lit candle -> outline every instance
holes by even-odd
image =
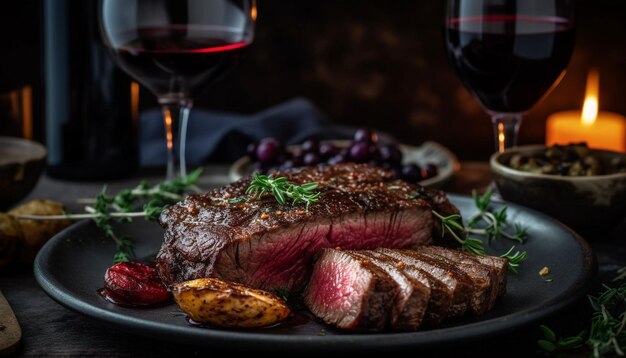
[[[626,118],[620,114],[604,111],[599,111],[598,101],[599,87],[599,76],[597,71],[591,71],[588,76],[585,99],[582,112],[577,110],[558,112],[548,117],[546,128],[546,145],[563,144],[586,142],[590,148],[594,148],[626,152]]]

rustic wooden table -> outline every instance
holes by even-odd
[[[205,355],[220,353],[213,349],[169,343],[119,331],[112,327],[69,310],[50,299],[38,285],[30,268],[0,273],[0,288],[13,308],[23,330],[23,341],[16,355],[25,356],[59,355],[64,356],[138,356]],[[499,356],[504,355],[525,356],[534,355],[537,351],[538,327],[533,325],[508,332],[502,332],[502,336],[487,342],[478,342],[449,347],[446,351],[426,352],[446,356]],[[48,198],[66,203],[71,209],[76,206],[75,200],[79,198],[92,197],[99,192],[103,183],[87,183],[69,182],[43,177],[26,200],[34,198]],[[484,190],[492,179],[487,163],[465,162],[453,180],[445,189],[450,193],[468,194],[473,189]],[[626,265],[626,240],[595,241],[591,242],[598,258],[599,268],[597,282],[606,281],[618,267]],[[585,312],[586,304],[583,300],[567,310],[545,321],[564,333],[578,333],[588,319]],[[206,169],[200,183],[204,187],[225,184],[228,180],[225,167],[213,166]],[[107,183],[111,192],[136,184],[138,179]]]

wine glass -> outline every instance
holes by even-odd
[[[449,58],[464,85],[491,115],[496,141],[496,149],[500,152],[517,145],[517,136],[523,115],[528,110],[560,82],[574,48],[574,0],[447,0],[445,35]]]
[[[187,124],[193,97],[209,84],[223,75],[239,61],[243,51],[253,40],[256,9],[254,0],[101,0],[99,22],[103,38],[117,64],[125,71],[154,93],[163,109],[167,151],[167,179],[173,179],[177,175],[186,176],[185,145]],[[179,161],[176,160],[175,149],[179,151]]]

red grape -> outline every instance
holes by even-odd
[[[354,135],[354,141],[356,142],[360,142],[368,144],[375,143],[377,140],[377,136],[371,129],[367,128],[361,128],[356,131]]]
[[[437,166],[435,164],[431,163],[427,163],[422,170],[422,175],[425,179],[434,177],[434,176],[438,175],[439,170]]]
[[[304,165],[308,166],[312,166],[317,164],[320,163],[319,156],[315,153],[306,153],[303,160]]]
[[[259,162],[265,165],[270,165],[276,163],[277,160],[282,152],[281,143],[277,140],[273,138],[264,138],[258,144],[256,152],[256,156]]]
[[[309,139],[302,143],[301,147],[305,154],[306,153],[318,153],[319,149],[319,141],[318,141],[314,139]]]
[[[350,153],[350,157],[353,161],[358,163],[362,163],[366,162],[369,158],[369,145],[366,143],[362,142],[358,142],[353,144],[350,148],[349,153]]]
[[[381,147],[379,151],[381,156],[382,161],[387,162],[393,164],[400,164],[402,161],[402,153],[397,145],[393,144],[388,144]]]
[[[409,182],[414,183],[416,183],[422,180],[422,172],[420,167],[416,164],[407,164],[402,167],[402,179]]]

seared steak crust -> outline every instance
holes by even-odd
[[[241,283],[257,288],[269,290],[282,289],[299,290],[303,287],[310,272],[313,253],[324,247],[351,249],[374,249],[378,247],[411,248],[431,243],[436,225],[430,213],[434,205],[448,212],[441,212],[446,215],[458,213],[441,191],[432,191],[394,179],[388,171],[367,165],[344,164],[340,165],[297,169],[278,174],[297,184],[318,181],[321,195],[318,201],[307,208],[304,204],[280,206],[270,194],[256,200],[243,200],[252,178],[246,178],[221,188],[199,195],[192,195],[163,211],[159,221],[165,230],[165,238],[157,257],[157,268],[160,276],[167,285],[201,277],[216,277]]]

